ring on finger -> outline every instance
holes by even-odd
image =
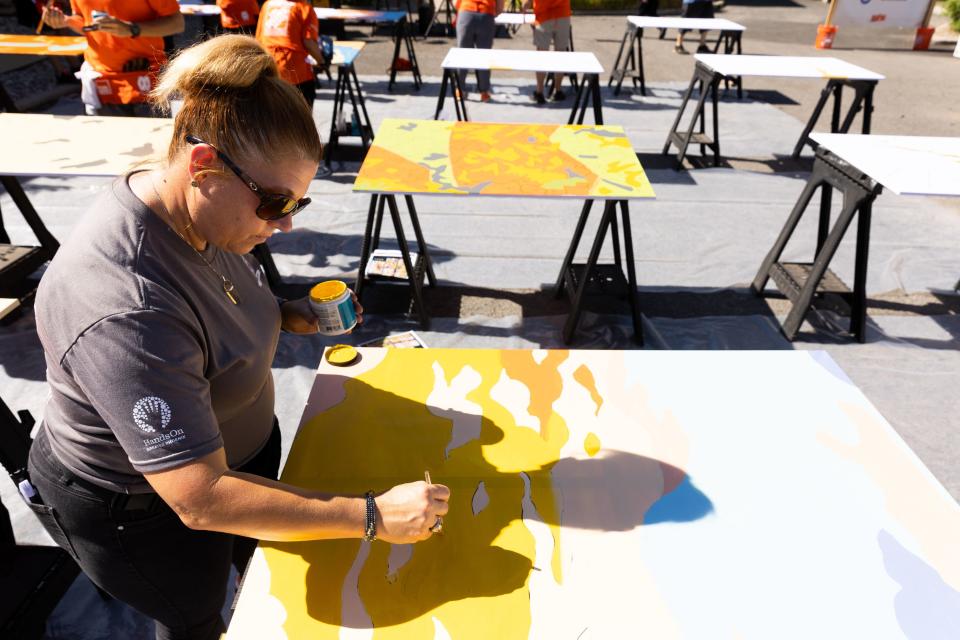
[[[433,533],[441,533],[443,526],[443,521],[441,517],[437,516],[435,523],[430,527],[429,526],[429,531]]]

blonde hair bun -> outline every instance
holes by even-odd
[[[151,98],[159,108],[166,110],[171,98],[189,99],[203,93],[227,89],[245,89],[251,87],[263,78],[276,78],[280,75],[273,57],[252,37],[241,35],[224,35],[203,42],[184,50],[172,60],[163,72],[157,85],[151,93]]]
[[[150,99],[163,111],[169,112],[171,99],[182,103],[175,116],[173,134],[168,151],[168,161],[172,162],[187,145],[186,136],[191,135],[213,145],[235,160],[247,157],[274,158],[279,159],[293,157],[320,162],[322,149],[312,111],[297,87],[281,78],[273,56],[251,37],[240,35],[221,35],[183,50],[161,73]]]

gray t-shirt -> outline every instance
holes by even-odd
[[[224,293],[222,281],[176,233],[131,192],[126,176],[117,179],[75,228],[42,277],[35,304],[38,334],[44,349],[51,395],[42,421],[54,453],[69,470],[98,485],[120,492],[139,493],[152,490],[141,473],[170,469],[223,448],[232,469],[253,457],[266,442],[273,426],[274,394],[271,366],[278,342],[281,320],[279,308],[254,258],[228,253],[209,245],[203,254],[214,268],[234,283],[240,302],[235,306]]]

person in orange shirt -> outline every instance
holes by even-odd
[[[457,46],[461,48],[492,48],[496,29],[495,17],[503,11],[503,0],[460,0],[457,4]],[[486,102],[490,100],[490,70],[477,70],[477,83],[481,101]],[[461,69],[458,73],[461,87],[465,87],[466,71]]]
[[[272,55],[278,66],[281,78],[297,86],[312,109],[316,95],[315,76],[312,66],[306,58],[309,54],[317,63],[324,59],[318,43],[318,20],[310,2],[294,0],[269,0],[261,6],[256,32],[256,40]]]
[[[227,33],[254,35],[260,8],[257,0],[217,0],[216,4],[221,10],[220,18],[222,30]]]
[[[566,51],[570,49],[571,9],[570,0],[525,0],[522,9],[525,14],[532,4],[535,18],[535,22],[531,25],[533,29],[534,43],[537,50],[549,50],[552,42],[555,51]],[[543,91],[545,80],[545,74],[537,72],[537,86],[533,97],[537,104],[544,104],[546,100]],[[562,101],[566,97],[561,88],[563,74],[554,74],[554,88],[552,97],[553,101]]]
[[[55,6],[44,7],[43,18],[45,23],[54,29],[67,28],[87,36],[88,47],[84,54],[85,61],[80,74],[87,79],[82,95],[87,115],[109,115],[132,116],[150,113],[147,95],[153,87],[156,74],[167,60],[164,50],[163,37],[183,32],[184,24],[178,2],[174,0],[71,0],[72,15],[68,16]]]

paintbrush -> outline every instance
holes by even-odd
[[[432,533],[440,533],[443,528],[443,521],[442,517],[438,516],[435,522],[429,529]],[[431,477],[429,472],[427,469],[424,473],[425,480],[428,485],[432,485]]]
[[[48,0],[45,4],[43,9],[41,13],[40,19],[36,29],[35,34],[38,35],[41,33],[44,23],[43,15],[46,10],[49,9],[52,0]]]

